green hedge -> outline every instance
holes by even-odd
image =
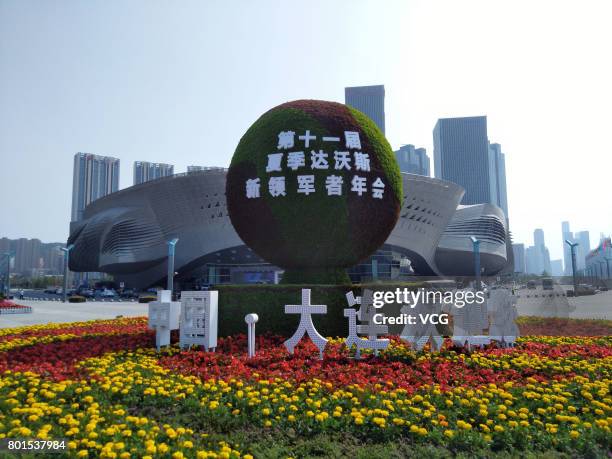
[[[155,301],[157,301],[157,297],[155,296],[140,296],[138,300],[139,303],[147,303]]]
[[[86,302],[86,298],[82,296],[75,295],[68,297],[68,302],[71,303],[81,303]]]
[[[288,304],[301,304],[301,288],[312,288],[311,303],[327,305],[327,315],[313,314],[313,321],[317,329],[323,336],[332,337],[344,337],[348,335],[348,321],[343,314],[343,309],[348,308],[345,294],[352,290],[355,295],[361,295],[363,288],[369,288],[373,290],[391,290],[397,287],[415,289],[423,285],[415,283],[404,283],[402,284],[333,285],[253,285],[215,286],[214,290],[219,290],[219,336],[227,336],[239,333],[246,333],[247,327],[243,317],[250,313],[256,313],[260,317],[255,329],[258,335],[267,332],[283,336],[291,336],[297,328],[299,321],[299,315],[285,314],[284,306]],[[399,308],[395,312],[393,305],[385,306],[384,311],[386,315],[399,313]]]

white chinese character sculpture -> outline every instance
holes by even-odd
[[[349,131],[345,131],[345,139],[346,143],[345,144],[346,148],[351,149],[361,149],[361,145],[360,141],[359,132]]]
[[[317,151],[313,150],[311,152],[311,169],[321,169],[325,170],[329,168],[329,165],[327,160],[328,154],[321,150]]]
[[[314,182],[315,184],[314,175],[298,175],[297,178],[298,184],[298,188],[297,193],[300,193],[308,195],[315,192]]]
[[[217,343],[218,317],[218,291],[182,291],[181,297],[180,348],[188,348],[194,345],[198,346],[202,346],[207,350],[215,350]]]
[[[313,323],[311,314],[326,314],[327,310],[327,305],[311,305],[311,289],[302,289],[302,305],[285,305],[285,314],[300,314],[300,321],[297,329],[291,338],[287,339],[284,344],[289,353],[293,354],[295,347],[306,333],[319,350],[320,355],[320,359],[323,359],[323,353],[328,340],[318,333]]]
[[[436,327],[430,320],[422,321],[427,314],[440,314],[442,310],[442,305],[438,303],[418,301],[414,307],[406,305],[401,308],[401,313],[407,314],[415,318],[414,324],[406,323],[401,333],[400,338],[404,341],[409,343],[413,347],[418,350],[422,350],[427,343],[430,342],[430,351],[436,351],[440,350],[443,344],[443,339]]]
[[[313,135],[310,134],[310,130],[306,130],[304,135],[298,136],[299,140],[303,140],[304,141],[304,145],[307,149],[310,145],[310,140],[316,140],[317,137]]]
[[[179,318],[181,306],[180,302],[175,302],[171,301],[171,290],[159,290],[157,301],[148,303],[148,327],[156,330],[156,347],[159,352],[161,346],[165,346],[170,345],[170,331],[179,328]]]
[[[486,302],[480,302],[476,301],[461,307],[451,306],[450,313],[453,317],[453,335],[452,339],[455,345],[462,346],[467,346],[469,350],[473,345],[482,346],[490,343],[490,338],[484,334],[484,330],[489,328]],[[468,288],[465,292],[471,292],[475,295],[474,289]]]
[[[282,162],[283,153],[275,153],[271,154],[268,154],[268,163],[266,167],[266,172],[275,172],[273,171],[281,172],[282,170],[281,162]]]
[[[328,196],[336,195],[341,197],[342,193],[343,176],[331,175],[327,176],[325,184],[327,191]]]
[[[295,171],[300,167],[305,167],[305,156],[303,151],[296,151],[294,152],[289,152],[287,159],[287,167]]]
[[[354,155],[355,160],[354,162],[355,166],[355,170],[368,171],[370,171],[370,162],[369,155],[365,153],[359,152],[355,152]]]
[[[274,197],[281,196],[286,196],[285,177],[283,176],[274,176],[269,179],[268,187],[270,195]]]
[[[294,141],[295,131],[283,131],[278,134],[278,142],[277,149],[288,149],[294,147]]]
[[[259,198],[260,196],[260,180],[261,179],[258,178],[254,179],[247,179],[246,184],[246,197],[250,199],[255,198]]]
[[[518,336],[520,336],[520,332],[516,322],[518,315],[516,308],[516,296],[512,295],[511,291],[505,288],[495,288],[489,292],[488,309],[491,320],[489,331],[490,338],[499,342],[502,347],[510,346],[514,345]]]
[[[352,292],[346,293],[347,301],[351,308],[344,310],[344,316],[348,318],[349,322],[349,334],[345,341],[346,346],[350,349],[354,344],[356,348],[355,359],[361,359],[361,349],[373,349],[376,355],[379,350],[386,349],[389,344],[389,339],[379,339],[377,335],[389,333],[387,325],[379,325],[374,322],[374,315],[381,313],[373,305],[373,291],[365,289],[362,297],[355,297]],[[352,309],[355,304],[361,304],[359,311]],[[358,334],[363,334],[367,335],[367,339],[361,339]],[[357,326],[357,319],[364,323]]]
[[[348,151],[334,151],[334,169],[337,170],[343,170],[341,169],[351,170],[351,163],[350,165],[351,158]]]
[[[378,199],[382,199],[383,197],[385,185],[383,181],[382,181],[380,177],[378,177],[372,184],[372,194],[373,198]]]
[[[351,182],[352,188],[351,186],[351,191],[356,192],[360,197],[363,193],[367,192],[366,179],[365,177],[361,177],[355,175],[352,180]]]

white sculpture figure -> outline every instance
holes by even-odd
[[[516,298],[507,288],[494,288],[490,293],[488,304],[488,308],[491,321],[489,332],[490,338],[496,340],[501,343],[502,347],[509,345],[514,345],[516,339],[520,334],[518,327],[515,322],[518,316],[516,308]]]
[[[181,297],[180,348],[188,348],[193,345],[202,346],[207,350],[215,350],[217,343],[218,317],[218,291],[182,291]]]
[[[373,319],[374,315],[380,313],[373,306],[373,292],[365,289],[363,297],[355,297],[352,291],[346,294],[348,304],[352,307],[344,310],[344,316],[349,319],[349,334],[345,341],[346,346],[350,349],[354,344],[356,347],[355,359],[361,359],[361,349],[373,349],[376,354],[379,350],[388,348],[389,343],[389,339],[379,339],[377,335],[389,333],[387,325],[379,325],[375,323]],[[360,309],[357,311],[351,308],[357,304],[361,304]],[[367,339],[361,339],[358,334],[363,334],[367,335]],[[357,319],[367,323],[357,325]]]
[[[302,305],[285,305],[285,314],[300,314],[300,320],[298,328],[291,338],[285,341],[285,346],[289,353],[293,354],[295,347],[306,333],[319,350],[321,359],[323,359],[323,352],[328,340],[318,333],[313,323],[311,314],[326,314],[327,310],[327,305],[311,305],[311,289],[302,289]]]
[[[490,343],[490,337],[484,335],[484,330],[489,328],[489,324],[487,312],[487,304],[484,300],[483,302],[475,302],[467,304],[462,307],[452,306],[450,312],[453,317],[453,335],[452,339],[455,344],[459,346],[467,345],[469,349],[473,345],[482,346]],[[471,292],[475,294],[474,289],[468,288],[465,292]]]
[[[247,323],[248,331],[248,357],[251,358],[255,356],[255,325],[258,321],[258,315],[254,313],[250,313],[245,316],[245,322]]]
[[[427,303],[419,300],[413,307],[406,305],[401,308],[401,313],[414,317],[414,323],[406,323],[401,333],[400,338],[416,349],[421,350],[429,342],[431,351],[436,351],[440,350],[443,344],[443,339],[435,325],[428,320],[424,324],[422,318],[429,314],[439,314],[443,311],[440,303]]]
[[[158,352],[162,346],[166,346],[170,344],[170,331],[179,328],[180,303],[171,301],[171,290],[159,290],[157,301],[148,303],[148,327],[156,330],[156,345]]]

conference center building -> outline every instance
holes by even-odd
[[[75,244],[70,257],[70,270],[78,272],[102,272],[112,275],[116,282],[123,282],[126,287],[145,288],[164,285],[167,273],[168,241],[178,237],[175,254],[175,281],[187,288],[224,283],[276,283],[282,275],[282,270],[267,263],[248,248],[238,236],[229,218],[225,196],[226,169],[210,168],[161,178],[129,187],[98,199],[85,208],[82,220],[71,223],[68,244]],[[510,264],[511,247],[505,215],[499,207],[489,204],[460,205],[465,190],[455,183],[418,175],[402,173],[404,198],[397,223],[383,246],[368,259],[348,270],[351,279],[356,282],[383,280],[405,280],[415,276],[473,276],[475,264],[471,237],[478,238],[482,274],[488,276],[500,273]]]

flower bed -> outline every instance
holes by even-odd
[[[156,353],[153,333],[146,329],[146,319],[136,318],[0,330],[0,437],[69,438],[70,457],[263,457],[360,455],[372,456],[453,454],[482,455],[566,454],[570,456],[605,456],[611,445],[612,401],[609,391],[612,380],[612,337],[523,337],[514,349],[489,348],[468,353],[446,342],[441,353],[415,352],[395,337],[388,350],[356,362],[340,340],[332,340],[320,362],[316,348],[309,342],[298,345],[294,356],[285,351],[280,337],[258,336],[256,358],[246,359],[246,339],[242,335],[220,339],[217,352],[182,351],[174,346]]]
[[[30,313],[32,312],[32,308],[28,306],[19,305],[7,300],[0,300],[0,314],[15,314]]]

